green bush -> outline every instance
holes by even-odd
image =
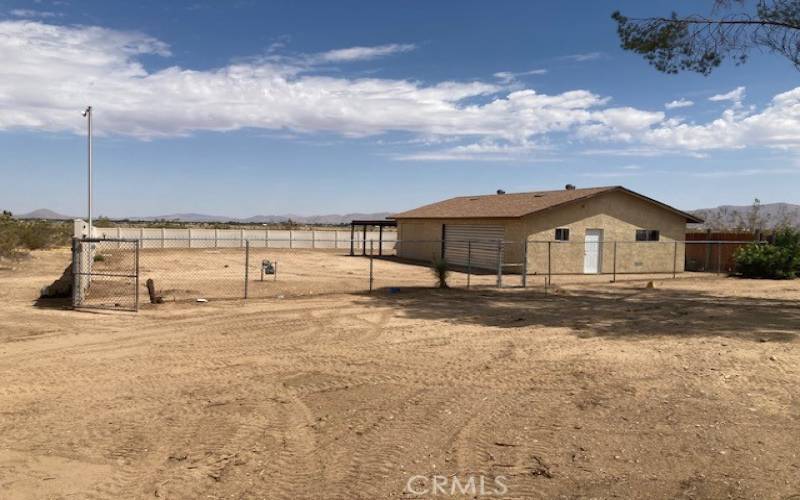
[[[437,284],[439,288],[449,288],[447,282],[450,272],[449,267],[447,261],[443,258],[438,257],[434,256],[431,265],[431,270],[437,280]]]
[[[793,279],[800,271],[800,232],[792,229],[784,229],[776,232],[773,243],[753,243],[738,249],[734,256],[736,264],[736,272],[745,278]]]
[[[3,217],[0,221],[0,257],[7,257],[12,256],[19,245],[19,238],[16,229],[10,219]]]
[[[48,247],[52,241],[53,233],[51,224],[41,221],[33,221],[29,222],[22,222],[19,226],[19,236],[20,246],[30,250],[36,250]]]
[[[7,257],[12,257],[22,251],[48,248],[54,246],[67,245],[71,237],[71,224],[66,222],[28,221],[15,219],[5,212],[0,217],[0,256]]]

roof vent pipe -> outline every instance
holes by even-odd
[[[575,190],[576,188],[576,186],[572,184],[566,184],[565,189],[568,190]]]
[[[500,189],[499,189],[495,192],[499,195],[502,195],[507,193],[504,190]]]

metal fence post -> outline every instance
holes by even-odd
[[[551,282],[551,250],[552,242],[548,240],[547,255],[547,271],[546,288],[550,286]]]
[[[673,263],[673,279],[677,278],[676,277],[677,269],[677,258],[678,242],[676,241],[674,242]]]
[[[373,259],[374,261],[373,252],[373,240],[370,240],[370,244],[369,267],[369,292],[371,293],[373,290]]]
[[[140,282],[140,268],[139,264],[140,250],[140,240],[138,240],[134,242],[135,244],[135,257],[134,261],[135,271],[135,304],[134,308],[137,313],[139,310]]]
[[[468,290],[470,288],[471,276],[471,240],[468,241],[467,263],[467,286]]]
[[[244,281],[245,279],[244,286],[244,298],[247,299],[248,297],[249,273],[249,264],[250,248],[250,244],[249,240],[245,240],[245,264]]]
[[[80,289],[80,265],[79,246],[80,244],[78,238],[73,237],[72,242],[72,272],[73,276],[72,303],[72,307],[78,307],[80,302],[78,294]]]
[[[721,260],[722,262],[721,255],[722,245],[721,241],[718,241],[717,244],[717,274],[721,274]]]
[[[523,252],[522,275],[522,284],[523,288],[527,288],[527,274],[528,252],[528,242],[527,237],[523,244]]]
[[[613,244],[613,254],[612,279],[612,283],[616,282],[616,278],[617,258],[617,241],[615,240]]]
[[[503,258],[502,254],[503,248],[503,244],[502,240],[498,240],[497,251],[497,282],[496,286],[499,288],[502,287],[502,274]]]

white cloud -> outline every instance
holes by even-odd
[[[572,61],[577,62],[584,62],[596,60],[601,59],[606,57],[606,54],[602,52],[589,52],[587,53],[581,53],[568,55],[560,57],[560,59]]]
[[[33,10],[31,9],[14,9],[10,11],[10,15],[14,17],[21,18],[30,19],[43,18],[51,18],[60,17],[64,14],[54,12]]]
[[[672,101],[665,104],[664,107],[669,110],[674,109],[681,108],[690,107],[694,105],[693,101],[684,98]]]
[[[368,59],[410,50],[412,45],[389,45],[343,49],[294,58],[271,55],[261,59],[238,62],[213,70],[195,70],[174,66],[154,71],[141,64],[141,55],[170,56],[169,46],[144,34],[81,26],[56,26],[33,21],[0,21],[0,130],[27,129],[83,133],[85,124],[80,114],[86,104],[95,106],[96,133],[149,138],[187,135],[197,131],[225,131],[249,128],[295,133],[332,132],[346,137],[369,136],[398,130],[425,142],[406,146],[416,152],[394,154],[405,159],[552,159],[557,140],[585,146],[584,154],[639,156],[674,154],[706,155],[710,150],[761,147],[800,150],[800,86],[776,96],[762,111],[734,106],[744,97],[744,87],[713,98],[735,103],[715,120],[702,124],[666,117],[664,112],[622,106],[608,107],[610,99],[582,88],[549,95],[528,88],[476,81],[423,83],[411,80],[323,76],[318,65]],[[494,77],[504,79],[505,71]]]
[[[412,51],[417,47],[412,44],[387,44],[387,45],[368,47],[355,47],[333,50],[322,53],[317,56],[319,60],[327,62],[348,62],[374,59],[394,54]]]
[[[641,138],[644,142],[666,148],[675,148],[687,150],[738,149],[754,146],[772,147],[782,149],[800,149],[800,86],[774,97],[769,105],[761,112],[740,113],[732,109],[725,110],[720,118],[705,124],[673,123],[668,126],[655,127],[645,132]],[[731,97],[736,98],[741,92]]]
[[[501,81],[502,83],[507,85],[513,83],[518,77],[522,76],[539,75],[543,75],[548,73],[548,69],[534,69],[529,71],[519,72],[510,72],[506,71],[494,73],[494,77]]]
[[[548,151],[548,147],[531,143],[516,144],[502,143],[490,141],[456,146],[440,150],[429,151],[407,154],[397,155],[395,159],[407,161],[560,161],[549,155],[541,155]]]
[[[745,96],[745,92],[746,88],[744,86],[740,86],[735,89],[729,92],[722,94],[718,94],[708,98],[709,101],[719,102],[722,101],[731,101],[736,105],[740,105]]]

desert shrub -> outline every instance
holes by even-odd
[[[447,282],[450,272],[448,264],[445,258],[438,257],[435,256],[432,261],[431,266],[431,270],[437,280],[437,284],[439,288],[449,288]]]
[[[53,233],[51,224],[43,221],[32,221],[28,222],[20,222],[18,231],[20,246],[26,249],[33,250],[43,249],[49,246],[52,239]]]
[[[97,254],[93,257],[93,261],[96,262],[104,262],[105,260],[105,256],[101,254]]]
[[[15,222],[11,217],[4,214],[3,216],[0,216],[0,257],[8,257],[12,256],[19,245],[19,238],[15,226]]]
[[[47,248],[52,246],[65,245],[70,241],[72,226],[68,223],[18,220],[13,218],[8,214],[2,214],[0,218],[0,256],[10,257],[26,250],[34,250]]]
[[[775,234],[774,242],[769,244],[759,243],[753,243],[738,249],[734,256],[737,273],[744,277],[754,278],[786,279],[795,277],[800,271],[800,232],[792,229],[782,229]]]

